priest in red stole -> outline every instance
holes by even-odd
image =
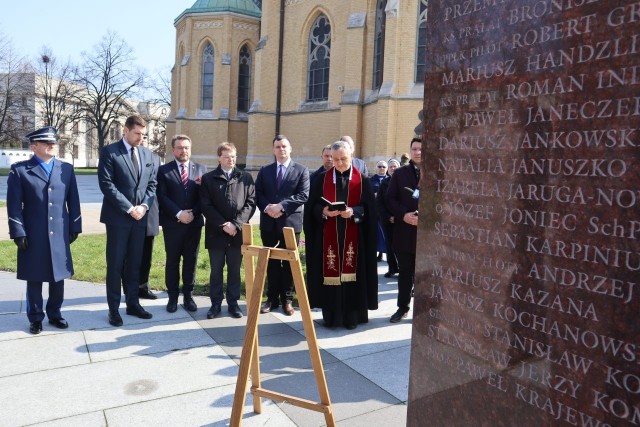
[[[324,324],[328,327],[342,326],[353,330],[358,324],[368,322],[368,310],[376,310],[378,306],[377,243],[377,217],[374,194],[369,179],[351,164],[351,150],[347,143],[340,141],[331,146],[334,167],[314,179],[306,209],[311,209],[305,216],[305,230],[310,230],[310,235],[304,235],[307,259],[307,285],[311,306],[322,309]]]

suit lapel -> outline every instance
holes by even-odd
[[[51,174],[50,181],[51,182],[61,182],[62,180],[61,176],[62,170],[62,168],[61,161],[53,159],[54,162]]]
[[[36,176],[44,181],[45,183],[49,182],[49,178],[44,170],[39,164],[34,155],[30,160],[29,163],[29,168],[35,176]]]
[[[177,182],[183,188],[181,175],[180,171],[180,168],[177,162],[174,160],[172,165],[171,172],[174,178],[175,182]]]
[[[269,172],[270,172],[271,178],[269,179],[269,183],[276,192],[278,191],[277,184],[277,177],[278,165],[280,164],[276,161],[277,162],[273,163],[271,168]],[[283,184],[284,182],[284,175],[283,177]]]

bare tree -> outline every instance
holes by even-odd
[[[72,83],[77,70],[70,60],[61,62],[53,56],[49,48],[43,47],[41,52],[38,73],[41,77],[40,95],[37,100],[40,108],[38,109],[43,125],[61,128],[78,121],[82,118],[81,110],[76,107],[76,101],[83,93],[80,86]]]
[[[145,95],[146,101],[140,104],[138,110],[146,121],[150,124],[147,129],[147,143],[149,148],[164,159],[166,152],[166,121],[169,115],[171,103],[171,69],[157,70],[155,75],[147,80]]]
[[[134,59],[132,55],[132,49],[116,33],[108,32],[90,54],[83,51],[84,61],[80,66],[76,75],[75,81],[83,87],[83,94],[77,99],[87,122],[97,133],[97,148],[101,149],[109,137],[109,131],[118,119],[135,112],[134,107],[126,99],[135,96],[135,90],[142,87],[144,80],[144,73],[134,67]]]
[[[28,113],[34,111],[31,102],[35,85],[35,75],[28,65],[26,58],[16,52],[10,39],[0,33],[0,146],[11,147],[22,147],[22,137],[28,130],[33,129],[34,125],[29,119],[30,115]]]
[[[147,90],[149,101],[163,106],[170,107],[171,105],[171,69],[157,70],[153,78],[148,79]]]
[[[65,129],[77,129],[84,116],[83,112],[79,107],[77,100],[82,94],[82,87],[71,82],[76,72],[75,67],[68,58],[66,62],[59,61],[51,52],[49,48],[43,47],[40,56],[40,61],[37,68],[40,82],[36,99],[37,106],[36,110],[37,114],[36,120],[41,121],[44,126],[52,126],[61,131]],[[74,145],[79,132],[60,132],[60,146]]]

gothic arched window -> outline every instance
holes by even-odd
[[[375,20],[374,48],[373,59],[373,82],[372,86],[373,90],[379,89],[382,83],[383,79],[384,56],[385,40],[386,15],[385,11],[387,0],[378,0],[376,11]]]
[[[209,43],[203,48],[202,61],[201,94],[200,110],[212,110],[213,108],[214,69],[214,50],[212,45]]]
[[[250,94],[251,70],[251,53],[248,46],[246,44],[240,49],[239,58],[238,85],[238,91],[237,108],[238,112],[246,112],[249,110]]]
[[[424,80],[424,76],[426,69],[426,38],[427,28],[426,24],[427,18],[428,0],[420,0],[419,4],[417,24],[416,60],[415,77],[415,83],[422,83]]]
[[[330,61],[330,50],[331,28],[328,18],[324,15],[320,15],[315,21],[311,28],[309,35],[309,44],[307,94],[307,101],[323,101],[328,100]]]

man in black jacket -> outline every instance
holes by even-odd
[[[205,233],[205,246],[208,250],[210,261],[210,293],[211,307],[207,313],[207,318],[212,319],[220,314],[223,297],[223,268],[227,264],[227,287],[226,298],[230,315],[235,318],[242,318],[242,313],[238,305],[240,294],[240,270],[242,259],[241,247],[242,243],[242,225],[248,223],[255,210],[255,185],[251,175],[235,167],[237,149],[233,143],[223,142],[217,148],[219,167],[203,176],[200,194],[200,204],[206,220]]]
[[[421,138],[413,138],[410,144],[411,161],[406,165],[399,168],[392,175],[386,195],[386,205],[394,218],[393,235],[393,248],[396,254],[399,269],[397,305],[398,309],[390,318],[390,323],[397,323],[406,317],[410,308],[411,294],[415,279],[415,267],[418,215],[418,200],[419,194],[418,189],[420,178]]]

